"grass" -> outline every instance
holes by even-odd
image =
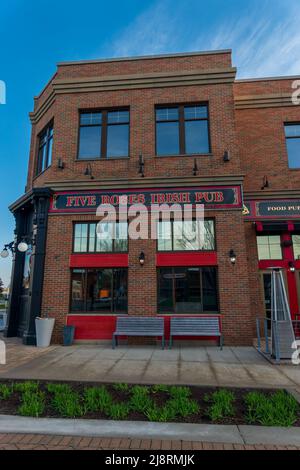
[[[80,417],[84,415],[86,411],[85,405],[78,392],[74,391],[69,385],[59,384],[48,384],[48,392],[54,395],[52,401],[53,408],[63,417],[73,418]]]
[[[205,400],[210,404],[208,414],[211,420],[215,422],[223,420],[229,417],[233,417],[235,415],[235,411],[234,407],[235,397],[234,393],[225,389],[221,389],[207,396]]]
[[[234,392],[229,389],[220,389],[206,394],[197,392],[193,387],[161,385],[139,385],[119,384],[95,386],[61,383],[40,383],[36,381],[23,381],[25,382],[0,383],[0,406],[7,410],[6,402],[11,404],[19,415],[36,417],[43,416],[59,416],[67,418],[94,417],[105,418],[114,420],[139,419],[157,422],[202,422],[203,417],[214,423],[227,423],[234,422],[238,418],[240,422],[270,426],[279,426],[290,427],[300,422],[300,407],[294,397],[284,391],[269,392],[254,391],[250,392],[241,390]]]
[[[5,384],[0,384],[0,400],[5,400],[9,399],[13,392],[13,387]]]
[[[246,395],[245,400],[247,407],[247,421],[252,424],[257,422],[264,426],[273,426],[290,427],[298,420],[299,405],[293,396],[289,395],[284,391],[278,391],[268,396],[260,392],[251,392]]]
[[[40,391],[31,392],[33,391],[25,391],[22,395],[21,401],[22,402],[18,410],[20,415],[23,416],[37,417],[41,416],[44,412],[45,408],[45,394]]]

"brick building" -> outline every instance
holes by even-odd
[[[249,345],[255,334],[255,318],[270,315],[270,266],[283,266],[292,316],[299,314],[300,294],[300,108],[291,101],[293,77],[247,80],[236,80],[236,70],[232,65],[230,50],[223,51],[60,63],[55,74],[34,102],[34,110],[31,114],[32,132],[26,193],[10,207],[16,218],[16,245],[25,240],[29,248],[24,254],[16,249],[11,286],[11,298],[6,336],[21,336],[27,345],[35,342],[35,316],[46,315],[56,318],[54,340],[61,341],[63,324],[76,325],[76,340],[111,340],[117,314],[164,316],[167,333],[171,315],[217,315],[221,318],[225,344]],[[127,222],[116,223],[117,238],[100,242],[96,236],[96,209],[100,202],[111,202],[117,206],[120,195],[128,195],[128,204],[157,202],[202,203],[205,208],[205,237],[203,243],[182,243],[177,239],[178,227],[175,220],[159,223],[159,234],[170,230],[171,240],[126,239]]]

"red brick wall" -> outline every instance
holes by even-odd
[[[244,191],[261,191],[264,175],[268,177],[270,190],[297,190],[300,186],[300,170],[289,169],[284,130],[284,122],[300,122],[300,106],[284,106],[276,107],[245,109],[236,110],[236,128],[239,145],[242,171],[245,175]],[[291,97],[294,90],[291,87],[293,80],[271,80],[252,82],[238,82],[234,85],[235,97],[274,95],[290,93]]]
[[[254,319],[251,315],[249,291],[249,282],[246,254],[247,247],[241,228],[243,223],[242,214],[238,211],[218,211],[208,213],[216,218],[216,239],[218,250],[218,265],[219,301],[226,344],[251,344],[255,324]],[[90,215],[74,216],[54,215],[49,218],[44,280],[42,314],[46,313],[56,318],[54,340],[60,342],[62,338],[62,328],[66,321],[66,315],[69,311],[70,275],[69,261],[72,250],[72,221],[93,220]],[[157,311],[157,295],[156,240],[147,240],[129,241],[128,294],[128,309],[130,314],[145,315],[155,315]],[[229,251],[233,248],[238,256],[236,265],[232,266],[229,257]],[[142,250],[145,254],[145,263],[142,268],[139,263],[139,255]]]
[[[79,109],[86,108],[121,106],[130,106],[130,159],[91,161],[94,178],[100,180],[138,177],[138,157],[141,152],[145,157],[145,176],[166,178],[179,176],[183,179],[192,177],[194,158],[189,156],[167,157],[155,157],[155,105],[209,101],[212,154],[197,157],[199,176],[211,177],[246,174],[245,186],[247,190],[260,190],[263,176],[267,174],[272,189],[299,189],[299,172],[288,170],[282,122],[286,120],[300,120],[299,107],[240,110],[234,112],[234,92],[232,83],[109,91],[104,92],[57,94],[54,103],[32,129],[32,138],[28,176],[28,187],[45,185],[50,181],[90,181],[83,175],[87,162],[76,162],[78,135]],[[263,313],[262,295],[257,265],[257,256],[255,232],[251,224],[246,224],[240,211],[218,211],[213,214],[216,218],[216,227],[220,305],[226,344],[251,344],[255,329],[255,317]],[[43,297],[43,313],[47,312],[56,317],[55,340],[60,342],[62,327],[65,323],[69,307],[70,277],[69,258],[72,248],[72,220],[91,220],[90,216],[56,216],[49,217],[49,223]],[[56,78],[71,78],[163,72],[222,69],[231,67],[230,53],[176,58],[169,58],[59,66]],[[156,244],[154,240],[129,241],[128,306],[130,314],[157,314]],[[37,135],[52,118],[54,118],[54,132],[53,165],[38,177],[34,178]],[[235,84],[235,94],[241,96],[269,92],[269,84],[260,83],[252,85],[241,83]],[[51,82],[34,102],[36,111],[50,94],[52,87]],[[274,84],[273,92],[286,91],[286,81]],[[237,263],[232,267],[228,253],[233,248],[237,255]],[[146,261],[143,267],[139,266],[138,256],[141,251],[145,251]],[[230,150],[231,158],[229,163],[223,163],[224,149]],[[58,157],[65,163],[65,170],[57,170]]]

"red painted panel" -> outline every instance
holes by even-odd
[[[218,264],[217,253],[215,252],[183,252],[173,253],[167,252],[169,253],[157,253],[156,258],[156,265],[160,267],[179,266],[215,266]]]
[[[128,267],[128,254],[124,253],[120,254],[120,253],[109,254],[105,253],[106,254],[72,254],[70,257],[70,268],[77,268],[84,267],[82,268],[120,267]]]
[[[288,261],[284,260],[263,260],[259,261],[259,269],[264,270],[266,270],[274,267],[283,268],[288,268]]]
[[[71,325],[75,326],[75,340],[111,340],[114,330],[115,332],[116,320],[117,315],[71,315],[73,314],[67,316],[67,325]],[[184,315],[156,315],[164,318],[165,322],[165,339],[168,340],[170,332],[170,317],[181,317]],[[219,317],[222,332],[221,315],[186,315],[192,317],[202,317],[209,316],[207,317],[215,316]],[[188,339],[193,340],[201,338],[205,341],[206,337],[175,337],[178,339]]]
[[[67,325],[75,325],[75,340],[90,340],[111,339],[112,335],[115,330],[116,316],[112,315],[111,316],[101,315],[67,315]]]

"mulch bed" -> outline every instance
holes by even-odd
[[[200,412],[186,418],[179,418],[171,421],[173,422],[203,424],[213,424],[236,425],[248,424],[245,418],[247,411],[244,399],[245,395],[250,392],[257,391],[269,395],[277,391],[276,389],[269,389],[237,388],[223,387],[233,392],[236,398],[234,404],[235,412],[235,416],[213,423],[208,414],[210,404],[205,401],[204,397],[220,389],[220,387],[205,387],[189,386],[192,393],[190,398],[196,400],[200,406]],[[98,387],[104,385],[111,394],[114,400],[120,402],[128,402],[130,397],[130,392],[117,391],[113,388],[113,384],[88,382],[76,382],[48,381],[38,380],[40,389],[46,394],[46,406],[45,411],[42,417],[55,418],[59,418],[63,417],[50,405],[54,395],[47,391],[46,385],[49,383],[62,383],[70,385],[74,391],[83,394],[85,387]],[[8,400],[0,400],[0,414],[5,415],[18,415],[18,409],[21,403],[21,393],[14,392]],[[163,406],[170,397],[168,393],[162,392],[156,392],[155,394],[151,394],[151,396],[159,407]],[[88,412],[79,419],[98,419],[109,420],[106,414],[99,412]],[[148,421],[144,414],[138,412],[131,411],[125,421]],[[0,379],[0,384],[9,384],[24,382],[23,380],[4,380]],[[300,428],[300,413],[298,413],[298,419],[294,426]],[[253,424],[260,425],[260,423],[251,423]]]

